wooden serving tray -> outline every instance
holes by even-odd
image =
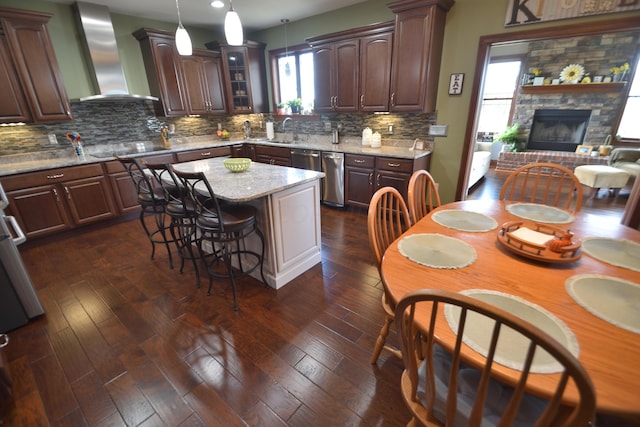
[[[580,258],[582,254],[580,250],[581,245],[581,241],[574,238],[571,245],[560,248],[558,252],[552,251],[545,245],[522,239],[512,233],[524,226],[530,230],[548,235],[550,240],[557,237],[561,237],[567,230],[547,224],[543,224],[527,221],[514,221],[503,224],[498,234],[498,241],[508,250],[522,256],[539,261],[550,263],[571,263],[576,261]]]

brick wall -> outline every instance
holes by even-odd
[[[609,156],[589,156],[567,152],[545,151],[529,151],[527,152],[501,152],[497,161],[496,170],[507,171],[512,171],[522,166],[532,163],[554,163],[562,165],[572,171],[578,166],[585,165],[607,165],[609,161]]]

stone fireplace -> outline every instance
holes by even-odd
[[[586,134],[587,128],[591,114],[591,110],[540,109],[536,109],[534,113],[526,149],[529,150],[545,150],[569,152],[575,152],[578,145],[582,145]]]

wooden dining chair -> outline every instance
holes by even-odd
[[[370,245],[376,258],[379,273],[383,255],[388,246],[392,243],[410,227],[412,223],[405,201],[399,191],[391,187],[383,187],[375,192],[370,202],[368,210],[368,232]],[[383,280],[382,306],[385,313],[385,323],[381,329],[374,348],[371,363],[375,364],[382,350],[388,350],[398,357],[402,358],[401,351],[385,344],[390,327],[393,322],[395,306],[393,304]]]
[[[589,376],[579,362],[563,345],[534,325],[510,313],[476,298],[445,290],[421,289],[409,293],[398,302],[395,314],[405,369],[401,377],[401,390],[403,398],[414,419],[407,425],[440,426],[502,426],[525,425],[585,427],[595,416],[595,391]],[[513,387],[498,381],[494,375],[496,362],[494,358],[499,337],[512,338],[516,334],[522,336],[527,347],[518,380]],[[544,399],[527,393],[534,353],[545,350],[558,364],[560,373],[550,375],[548,391],[552,398]],[[487,356],[482,355],[466,347],[462,338],[465,332],[473,327],[474,312],[493,320],[487,331]],[[578,399],[569,405],[562,405],[567,388],[576,389]],[[473,366],[463,352],[474,353]],[[441,344],[437,340],[446,340],[447,331],[451,332],[451,340]],[[455,310],[446,310],[444,306],[455,307]],[[423,323],[415,322],[418,315]]]
[[[499,198],[503,200],[544,204],[567,210],[572,213],[578,212],[581,208],[583,195],[582,185],[572,171],[563,166],[553,163],[533,163],[521,167],[511,173],[507,178],[502,186]]]
[[[408,187],[408,201],[411,217],[414,224],[430,212],[441,205],[437,184],[429,172],[423,169],[414,172],[410,179]]]

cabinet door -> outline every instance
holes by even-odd
[[[315,111],[332,111],[333,107],[333,81],[334,79],[332,71],[333,67],[333,46],[330,45],[326,46],[320,46],[314,49],[314,69]]]
[[[62,184],[68,206],[74,222],[79,225],[90,223],[110,218],[115,216],[113,205],[109,188],[105,177],[101,176],[71,181]]]
[[[0,31],[0,99],[3,99],[0,103],[0,120],[3,122],[29,122],[31,118],[26,101],[23,94],[14,65],[9,53],[6,37]]]
[[[227,91],[229,99],[229,108],[232,113],[249,113],[253,111],[253,106],[251,100],[251,86],[249,80],[248,54],[246,48],[232,48],[228,47],[223,50],[224,65],[227,82]]]
[[[225,100],[222,70],[222,65],[219,58],[207,57],[202,58],[203,72],[206,84],[205,87],[207,91],[208,109],[210,114],[227,114],[227,109]]]
[[[239,144],[237,145],[233,145],[230,149],[231,158],[232,157],[236,158],[241,157],[248,157],[247,151],[248,151],[244,144]]]
[[[180,57],[183,73],[186,98],[189,111],[193,114],[206,114],[209,112],[208,105],[208,100],[205,77],[202,63],[200,58],[196,56]]]
[[[392,47],[393,33],[384,34],[362,38],[360,44],[360,74],[359,78],[360,90],[360,104],[359,109],[364,112],[389,111],[391,63],[392,55]]]
[[[390,186],[396,188],[404,198],[405,202],[408,202],[407,196],[408,186],[411,175],[409,174],[394,172],[378,170],[376,171],[375,184],[375,190],[383,187]]]
[[[373,177],[374,173],[373,169],[363,169],[347,167],[345,170],[345,184],[346,200],[347,204],[352,205],[366,207],[368,206],[373,194]]]
[[[10,203],[11,211],[16,218],[22,230],[28,238],[50,234],[70,228],[72,224],[67,215],[63,200],[64,196],[57,185],[46,185],[26,189],[7,192],[7,197]]]
[[[63,83],[53,48],[46,25],[50,15],[33,12],[10,12],[2,14],[3,25],[11,54],[33,119],[38,122],[57,121],[66,121],[71,119],[70,104]]]
[[[139,40],[140,44],[151,94],[159,98],[161,102],[162,111],[157,112],[168,116],[183,116],[189,114],[188,103],[182,70],[180,57],[175,47],[174,35],[164,32],[142,29],[134,32],[134,36]]]
[[[335,65],[333,73],[335,73],[334,102],[334,111],[341,112],[354,112],[358,110],[359,96],[358,80],[359,66],[359,40],[349,40],[336,44],[335,49]]]
[[[403,10],[396,13],[396,26],[394,40],[391,81],[391,111],[416,111],[431,112],[435,111],[435,107],[446,11],[434,2],[432,5],[419,7],[408,10]]]
[[[136,211],[140,209],[137,197],[137,192],[134,184],[131,178],[127,172],[123,172],[119,173],[110,174],[109,178],[118,212],[125,213]]]

